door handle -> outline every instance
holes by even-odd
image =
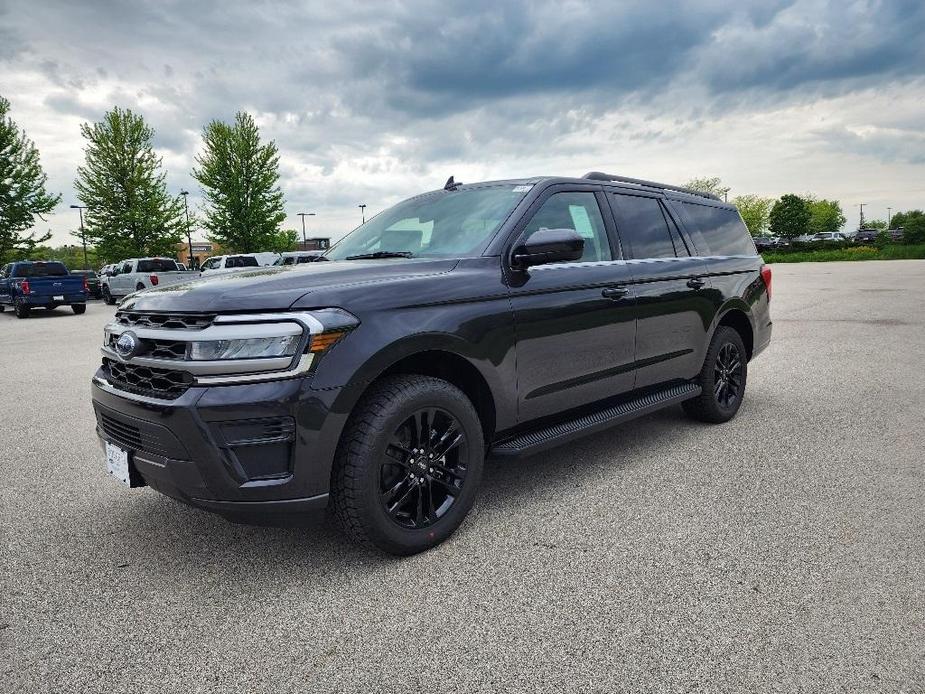
[[[622,298],[628,293],[628,289],[621,287],[609,287],[602,290],[602,296],[609,299],[614,300],[618,300]]]
[[[693,289],[698,289],[702,288],[706,284],[704,280],[700,278],[692,278],[687,282],[687,286]]]

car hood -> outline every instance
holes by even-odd
[[[321,261],[290,266],[261,268],[257,270],[205,276],[199,279],[141,292],[128,298],[120,305],[121,309],[140,311],[232,312],[288,309],[297,300],[321,289],[327,290],[339,286],[362,284],[377,284],[419,276],[435,275],[449,272],[457,264],[458,260],[442,260],[393,258],[364,261]]]

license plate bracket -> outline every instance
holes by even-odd
[[[107,441],[105,444],[105,453],[107,469],[108,473],[114,477],[127,487],[132,488],[144,486],[145,483],[134,464],[132,457],[132,452],[112,443]]]

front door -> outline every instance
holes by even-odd
[[[637,368],[635,387],[640,388],[673,381],[691,379],[699,373],[705,357],[706,335],[715,310],[709,298],[702,259],[691,256],[684,240],[657,196],[641,194],[609,194],[622,247],[632,272],[638,310],[635,359]]]
[[[635,310],[630,270],[619,257],[619,251],[608,232],[609,218],[601,213],[600,202],[606,203],[602,194],[590,185],[578,190],[554,188],[536,202],[525,216],[518,238],[523,239],[541,228],[570,228],[585,238],[584,254],[579,261],[555,263],[533,267],[517,276],[511,286],[511,300],[515,323],[519,414],[520,421],[537,418],[613,396],[632,389],[635,331]]]

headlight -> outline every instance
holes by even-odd
[[[300,335],[284,336],[190,342],[190,360],[202,360],[206,361],[236,359],[268,358],[290,356],[294,355],[301,339]]]

